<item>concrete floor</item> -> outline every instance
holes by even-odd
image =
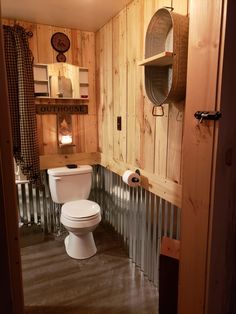
[[[25,313],[64,314],[96,314],[100,313],[107,314],[158,314],[158,294],[157,290],[127,257],[126,253],[116,234],[111,230],[100,225],[94,233],[95,241],[97,246],[98,252],[95,256],[89,259],[80,261],[72,259],[65,254],[63,238],[55,240],[51,239],[46,240],[42,243],[22,248],[22,260],[25,303]]]

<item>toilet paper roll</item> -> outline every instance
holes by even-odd
[[[141,179],[140,175],[137,173],[130,170],[126,170],[123,175],[122,178],[125,183],[132,187],[135,187],[140,185]]]

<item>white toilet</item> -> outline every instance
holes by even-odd
[[[95,255],[97,250],[95,244],[92,233],[101,220],[101,216],[100,207],[97,203],[87,200],[91,189],[92,177],[92,167],[88,165],[75,166],[71,165],[72,168],[64,167],[48,169],[49,179],[49,184],[52,200],[56,203],[63,204],[61,211],[61,222],[69,232],[69,234],[65,239],[65,246],[67,254],[71,257],[77,259],[85,259]]]

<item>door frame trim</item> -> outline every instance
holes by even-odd
[[[3,40],[3,34],[2,23],[0,26],[0,68],[2,69],[0,72],[0,104],[1,108],[0,123],[0,206],[0,230],[1,242],[0,246],[1,250],[1,266],[0,271],[1,275],[0,288],[1,295],[0,310],[1,313],[17,314],[24,314],[24,309],[23,290],[22,279],[21,262],[19,236],[18,221],[18,215],[16,195],[16,189],[14,172],[11,134],[10,127],[10,117],[7,90],[7,83],[5,67]],[[0,4],[0,17],[1,15],[1,2]]]

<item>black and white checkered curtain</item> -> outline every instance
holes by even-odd
[[[13,143],[13,151],[16,162],[20,167],[23,173],[29,181],[37,186],[41,186],[39,162],[39,153],[37,135],[36,114],[34,100],[33,66],[32,54],[29,48],[27,35],[24,29],[18,25],[12,26],[3,25],[4,37],[5,54],[8,85],[8,93],[10,109],[12,131]]]

